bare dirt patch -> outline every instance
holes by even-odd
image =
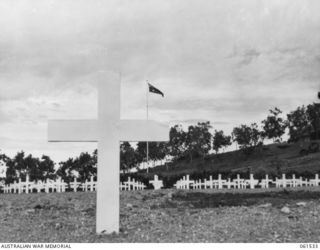
[[[1,195],[0,208],[0,242],[129,242],[320,242],[320,199],[320,188],[305,188],[293,190],[250,190],[218,192],[214,190],[195,191],[189,190],[150,190],[121,193],[120,224],[120,233],[118,234],[100,236],[95,234],[95,193],[73,193],[29,194],[18,195],[14,194]],[[283,206],[287,208],[282,211]]]

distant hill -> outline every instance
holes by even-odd
[[[276,175],[280,173],[301,173],[306,172],[315,173],[320,171],[320,151],[301,156],[300,152],[302,148],[300,143],[278,143],[274,144],[264,145],[257,148],[249,154],[245,154],[243,150],[239,150],[235,151],[218,154],[212,154],[205,157],[205,159],[200,158],[196,158],[191,162],[187,159],[180,159],[168,164],[165,166],[158,166],[149,170],[149,174],[147,175],[146,170],[142,170],[137,174],[142,174],[145,176],[150,176],[156,174],[164,176],[170,176],[184,174],[191,174],[205,172],[221,172],[246,173],[250,172],[256,174],[271,174]],[[309,146],[309,142],[304,144]]]

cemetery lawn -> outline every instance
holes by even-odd
[[[121,191],[120,228],[120,233],[111,235],[95,235],[95,209],[96,193],[92,192],[36,194],[1,194],[0,205],[0,242],[63,242],[78,243],[85,242],[89,243],[128,242],[320,242],[320,186],[311,188],[300,188],[280,190],[232,190],[228,191],[208,190],[147,190],[131,192]]]

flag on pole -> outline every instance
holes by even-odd
[[[164,96],[163,92],[162,92],[158,89],[149,83],[148,84],[149,88],[149,92],[162,95],[163,98]]]

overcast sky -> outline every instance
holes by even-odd
[[[166,94],[165,98],[150,94],[150,118],[175,124],[181,122],[185,124],[209,119],[214,128],[230,133],[233,127],[242,124],[258,123],[266,117],[270,108],[276,106],[286,113],[301,105],[306,105],[315,101],[317,92],[320,88],[320,0],[296,0],[145,0],[65,1],[35,0],[31,1],[1,0],[0,8],[0,149],[9,155],[21,150],[37,155],[48,154],[56,161],[63,160],[82,151],[92,151],[97,145],[90,143],[69,143],[47,144],[47,119],[97,118],[97,93],[92,81],[94,73],[101,70],[110,70],[121,73],[121,117],[128,119],[146,119],[146,79]]]

